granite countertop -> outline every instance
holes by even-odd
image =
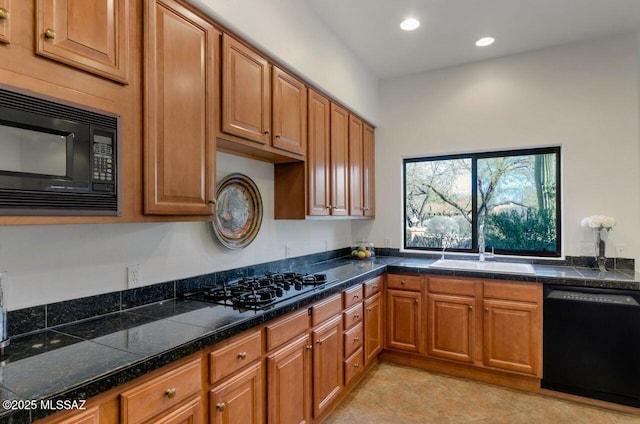
[[[0,423],[28,423],[56,411],[40,408],[39,401],[17,409],[6,408],[13,402],[14,407],[24,400],[75,400],[86,399],[132,380],[149,372],[291,311],[310,305],[323,298],[388,271],[488,278],[570,285],[640,290],[640,275],[631,271],[614,271],[602,273],[584,268],[541,265],[534,265],[535,274],[531,275],[429,269],[432,259],[381,256],[373,260],[359,261],[343,258],[310,266],[305,272],[326,272],[330,283],[315,290],[279,303],[274,307],[265,311],[243,311],[228,307],[184,299],[169,300],[60,326],[12,339],[9,347],[0,364],[0,397],[3,402],[0,412]]]

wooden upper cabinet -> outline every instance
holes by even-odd
[[[98,75],[123,83],[128,83],[129,47],[129,0],[37,0],[36,53],[55,60]]]
[[[222,74],[222,131],[230,134],[262,144],[268,144],[271,130],[270,125],[271,118],[270,101],[269,61],[225,33],[223,37]]]
[[[144,135],[144,174],[145,214],[208,215],[213,213],[212,203],[215,197],[215,124],[218,77],[217,71],[219,32],[209,23],[182,5],[171,0],[153,0],[146,2],[144,40],[145,44]]]
[[[363,121],[351,114],[349,116],[349,200],[349,215],[356,216],[364,216],[363,197]]]
[[[328,215],[330,211],[330,114],[331,106],[329,100],[312,89],[309,89],[308,104],[308,146],[306,158],[307,169],[308,215]]]
[[[11,10],[11,0],[0,0],[0,43],[10,43],[11,39]]]
[[[331,129],[330,133],[331,177],[331,215],[347,215],[349,187],[348,182],[348,168],[349,146],[348,142],[349,130],[349,114],[346,110],[331,102]]]
[[[363,135],[363,161],[362,165],[363,171],[363,204],[364,216],[369,217],[375,217],[375,131],[373,127],[367,124],[364,124]]]
[[[272,120],[273,126],[272,143],[273,147],[300,155],[304,158],[307,142],[307,88],[303,83],[275,66],[272,69],[272,84],[273,92],[272,101],[273,105],[272,110],[273,116]]]

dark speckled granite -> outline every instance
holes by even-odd
[[[305,308],[319,300],[388,271],[418,274],[431,274],[525,281],[582,286],[620,288],[640,290],[640,276],[629,269],[602,273],[586,268],[535,264],[535,275],[470,272],[455,270],[433,270],[428,267],[435,259],[379,256],[372,260],[355,261],[348,258],[341,258],[311,263],[300,260],[297,270],[310,273],[325,272],[330,283],[261,312],[237,310],[233,308],[181,299],[170,299],[72,323],[12,339],[4,364],[0,366],[0,399],[85,399],[132,380],[153,370],[294,310]],[[162,284],[150,290],[122,292],[122,304],[132,305],[148,303],[149,299],[163,298],[181,290],[230,279],[235,276],[291,269],[291,263],[277,261],[268,264],[268,268],[250,267]],[[52,411],[0,411],[0,423],[25,423],[51,413]],[[39,323],[42,318],[42,311],[36,308],[29,308],[22,313],[27,321],[31,316]],[[82,301],[59,306],[63,309],[79,304],[82,310],[88,303]],[[135,299],[136,293],[142,293],[144,299]],[[26,327],[23,323],[14,327]]]
[[[12,337],[18,335],[45,329],[46,327],[46,306],[44,305],[34,307],[30,307],[18,310],[8,312],[8,334]]]
[[[127,309],[164,300],[170,299],[175,297],[175,282],[167,282],[159,284],[127,290],[122,292],[122,310]]]
[[[59,302],[47,305],[47,327],[52,327],[66,323],[119,311],[121,302],[120,297],[120,292],[115,292],[61,302]]]

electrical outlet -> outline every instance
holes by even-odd
[[[137,287],[141,285],[141,268],[139,264],[135,264],[127,267],[127,280],[128,288],[132,288]]]
[[[626,251],[626,245],[624,244],[616,244],[615,247],[615,254],[616,258],[622,258]]]
[[[285,259],[289,258],[291,253],[291,250],[289,246],[287,245],[285,245]]]
[[[384,247],[389,248],[391,247],[391,238],[385,238],[384,241]]]

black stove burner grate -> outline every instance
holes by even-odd
[[[201,292],[188,294],[184,297],[203,300],[209,302],[241,308],[256,310],[264,309],[273,304],[311,290],[328,282],[327,275],[323,273],[313,274],[304,274],[292,272],[283,273],[267,273],[261,276],[245,277],[225,283],[221,286],[207,286]]]

